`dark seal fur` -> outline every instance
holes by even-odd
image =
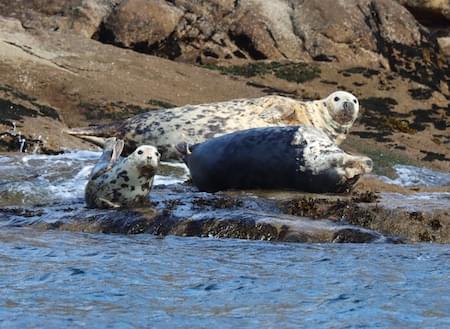
[[[322,131],[312,127],[302,126],[258,128],[240,131],[214,138],[203,143],[190,146],[185,143],[178,144],[177,149],[182,155],[189,169],[194,185],[203,191],[212,192],[229,189],[293,189],[302,191],[319,193],[328,192],[338,193],[347,191],[353,186],[362,174],[370,172],[372,168],[372,160],[364,156],[354,156],[346,153],[342,150]]]

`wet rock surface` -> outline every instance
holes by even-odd
[[[43,205],[27,208],[1,208],[2,224],[6,226],[30,226],[38,229],[51,230],[55,229],[79,232],[96,232],[130,234],[149,233],[162,236],[171,235],[227,238],[295,242],[316,242],[361,243],[395,241],[373,231],[343,223],[339,223],[325,219],[319,220],[284,214],[276,202],[262,198],[255,199],[252,194],[236,195],[198,193],[194,188],[184,185],[156,187],[152,193],[151,203],[144,208],[125,210],[94,210],[85,208],[83,202],[67,204]]]
[[[390,242],[427,242],[450,243],[449,193],[423,193],[408,195],[400,193],[355,193],[351,195],[327,195],[307,194],[295,192],[263,191],[234,192],[213,194],[197,192],[194,187],[183,185],[159,186],[155,187],[151,194],[151,202],[143,208],[116,210],[94,210],[86,208],[82,200],[69,204],[39,205],[31,207],[1,207],[0,212],[2,216],[2,225],[6,227],[27,226],[47,230],[64,230],[77,232],[134,234],[147,233],[164,236],[170,235],[296,242],[326,242],[349,243]]]

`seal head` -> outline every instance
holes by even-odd
[[[350,93],[343,91],[338,91],[329,95],[325,100],[326,105],[333,120],[342,125],[348,126],[353,124],[357,117],[359,112],[359,104],[358,100],[355,96]]]

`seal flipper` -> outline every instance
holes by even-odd
[[[175,149],[181,156],[184,162],[188,161],[187,160],[187,158],[192,152],[192,146],[185,142],[178,143],[180,144],[175,145]]]
[[[105,147],[106,142],[107,138],[112,137],[121,137],[120,133],[123,122],[114,122],[114,123],[103,125],[95,125],[87,127],[81,128],[77,128],[67,129],[63,130],[64,133],[78,137],[94,144],[101,147]]]
[[[294,108],[284,107],[271,106],[259,114],[260,118],[261,118],[267,122],[275,124],[281,121],[293,121],[295,118],[295,112]]]
[[[108,207],[113,208],[120,208],[121,206],[103,198],[99,198],[99,202],[100,201],[106,204]]]
[[[120,155],[124,147],[124,140],[118,140],[114,137],[106,139],[106,140],[102,155],[93,169],[91,173],[91,178],[98,176],[102,174],[106,171],[112,168],[113,165],[120,159]]]

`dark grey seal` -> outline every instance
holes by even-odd
[[[214,138],[202,143],[191,146],[185,143],[179,143],[177,147],[189,169],[194,185],[203,191],[212,192],[229,189],[293,189],[302,191],[319,193],[328,192],[338,193],[347,191],[353,186],[362,174],[370,172],[372,168],[372,160],[364,156],[356,156],[345,153],[322,131],[313,127],[303,126],[257,128],[240,131]]]

